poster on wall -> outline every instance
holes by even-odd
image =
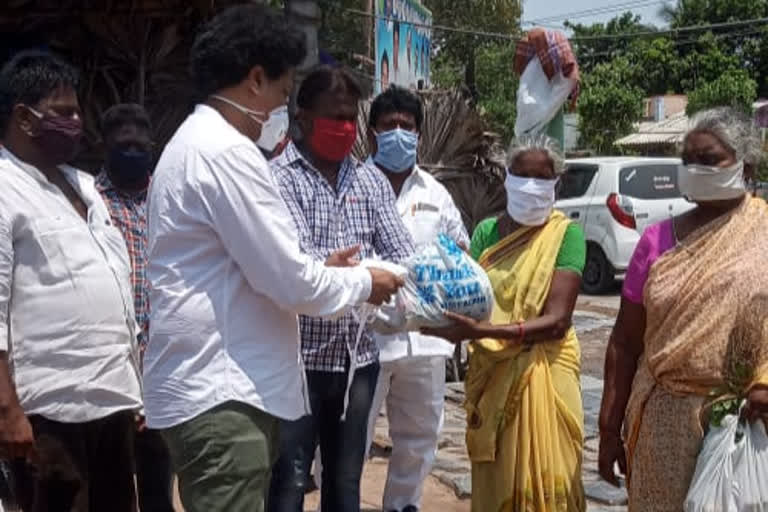
[[[432,21],[432,13],[417,0],[376,0],[376,16],[375,45],[376,59],[375,90],[377,94],[394,84],[410,88],[428,87],[430,82],[431,31]]]

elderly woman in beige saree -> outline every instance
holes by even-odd
[[[748,399],[748,413],[753,420],[768,412],[768,350],[759,350],[764,345],[763,332],[743,332],[761,324],[742,320],[768,296],[768,208],[763,200],[752,198],[746,193],[745,178],[759,158],[759,144],[749,121],[730,109],[717,109],[696,115],[684,142],[683,161],[679,175],[680,190],[697,205],[692,211],[648,229],[640,241],[627,274],[621,307],[606,355],[605,388],[600,417],[600,474],[615,485],[614,463],[627,473],[630,511],[681,512],[705,433],[708,402],[729,385]],[[734,331],[756,343],[756,350],[744,351],[749,357],[735,363],[748,372],[735,377],[731,357]]]

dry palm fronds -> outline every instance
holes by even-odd
[[[188,52],[199,24],[219,9],[238,2],[237,0],[113,0],[104,2],[36,0],[16,0],[0,9],[0,25],[6,32],[43,34],[50,48],[69,59],[81,72],[80,100],[85,116],[86,140],[77,165],[93,171],[99,164],[101,139],[99,131],[99,121],[103,112],[115,103],[130,102],[142,104],[147,108],[154,125],[156,142],[161,149],[197,100],[188,75]]]
[[[498,143],[498,137],[486,131],[481,117],[460,90],[419,92],[423,100],[425,114],[419,146],[419,165],[443,183],[452,195],[467,227],[470,231],[482,220],[503,210],[505,206],[505,195],[503,187],[503,166],[499,163],[502,159],[503,151]],[[367,125],[370,102],[365,102],[360,110],[358,125],[359,135],[353,150],[358,157],[363,157],[369,153],[367,137]]]

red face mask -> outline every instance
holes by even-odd
[[[356,123],[353,121],[337,120],[322,118],[314,119],[312,134],[309,140],[310,147],[316,156],[329,162],[340,162],[349,155],[356,139]]]

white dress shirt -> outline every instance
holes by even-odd
[[[427,245],[435,242],[439,234],[444,233],[458,243],[469,246],[469,239],[460,214],[449,192],[431,175],[416,166],[404,183],[396,202],[397,210],[410,233],[417,251]],[[452,357],[455,346],[446,340],[414,332],[391,335],[376,334],[376,339],[380,352],[380,361],[388,362],[411,356],[439,356]]]
[[[0,153],[0,307],[0,350],[8,351],[16,391],[26,415],[38,414],[55,421],[77,423],[99,419],[116,412],[141,408],[141,392],[129,261],[122,234],[112,225],[108,211],[95,187],[93,177],[68,166],[60,166],[61,171],[88,208],[87,221],[83,219],[59,188],[49,182],[43,173],[3,149]]]
[[[334,269],[301,253],[295,225],[262,152],[212,108],[199,104],[167,145],[154,173],[148,204],[150,305],[151,310],[149,343],[144,357],[145,403],[149,427],[167,428],[188,420],[224,402],[233,400],[246,403],[283,419],[295,419],[309,413],[303,369],[300,356],[297,313],[313,316],[331,316],[363,303],[371,293],[371,276],[364,268]]]

